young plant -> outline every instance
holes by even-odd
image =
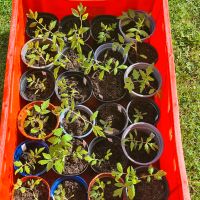
[[[142,136],[139,141],[139,139],[137,139],[138,134],[136,129],[135,128],[134,133],[132,133],[130,132],[127,137],[127,138],[124,139],[123,142],[126,146],[127,142],[129,146],[131,151],[136,150],[140,151],[141,150],[145,150],[147,154],[150,154],[151,151],[157,151],[159,148],[157,144],[153,141],[153,139],[155,136],[152,132],[149,137],[145,139]]]
[[[49,100],[42,102],[41,106],[35,105],[34,106],[32,110],[27,110],[27,117],[25,120],[24,125],[24,129],[30,129],[30,133],[37,136],[38,138],[42,139],[46,136],[45,129],[48,122],[49,118],[48,114],[52,111],[48,110],[49,104]]]
[[[59,184],[57,188],[54,192],[54,199],[57,200],[69,200],[73,198],[74,196],[75,195],[71,195],[71,196],[67,198],[66,195],[66,191],[62,184]]]
[[[101,32],[98,33],[98,43],[100,44],[107,41],[107,40],[112,39],[110,35],[112,32],[116,31],[117,23],[114,23],[106,25],[102,22],[101,23],[101,30],[102,28]]]
[[[34,74],[33,74],[29,77],[27,77],[28,86],[27,87],[28,89],[33,91],[35,95],[39,93],[41,93],[45,91],[46,90],[47,78],[45,78],[41,80],[40,78],[36,78]]]
[[[24,152],[24,157],[25,155],[27,159],[24,164],[20,161],[16,161],[14,162],[14,166],[18,167],[18,168],[15,172],[15,174],[20,173],[26,172],[24,173],[29,174],[31,174],[31,170],[35,170],[36,166],[35,166],[41,158],[42,156],[42,152],[44,151],[45,147],[41,148],[36,148],[34,151],[30,149],[30,151],[28,152]]]
[[[134,69],[132,72],[131,77],[127,77],[125,80],[125,88],[128,89],[129,93],[130,93],[135,89],[135,85],[138,84],[139,84],[139,89],[141,94],[145,91],[143,90],[148,90],[148,94],[152,94],[157,90],[150,84],[155,81],[155,78],[153,76],[153,65],[155,64],[150,64],[145,70],[139,69]]]
[[[133,115],[134,124],[135,123],[136,123],[142,120],[143,120],[144,116],[148,114],[146,112],[144,113],[135,108],[134,107],[134,111],[135,111]]]
[[[88,13],[86,13],[86,9],[88,9],[81,4],[83,3],[81,3],[77,6],[77,10],[72,8],[72,13],[75,17],[79,18],[80,22],[80,27],[77,26],[77,24],[74,24],[74,28],[71,28],[67,35],[68,39],[68,40],[71,44],[71,48],[74,49],[76,49],[80,54],[82,51],[82,50],[81,46],[85,44],[84,41],[84,33],[86,33],[89,29],[89,27],[84,27],[83,25],[83,21],[87,20],[88,16]]]
[[[113,134],[114,130],[112,127],[112,119],[108,119],[105,121],[100,119],[99,121],[103,128],[103,131],[107,134]]]
[[[26,186],[25,183],[24,185],[21,179],[18,179],[16,184],[14,186],[14,190],[18,190],[19,191],[23,194],[27,193],[25,192],[30,192],[33,196],[33,200],[38,200],[39,198],[39,194],[37,190],[34,188],[36,187],[41,183],[41,179],[35,179],[37,180],[31,179],[26,182]]]

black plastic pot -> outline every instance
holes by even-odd
[[[143,115],[143,119],[141,119],[138,121],[136,122],[144,122],[149,123],[153,125],[156,125],[159,120],[160,116],[160,110],[156,103],[152,100],[147,98],[138,98],[136,97],[132,99],[127,106],[127,109],[126,109],[128,116],[129,121],[132,123],[136,123],[133,119],[133,115],[136,114],[135,110],[133,109],[136,109],[145,115]],[[147,114],[144,114],[145,112]]]
[[[150,124],[142,122],[140,122],[131,125],[127,127],[122,136],[121,144],[123,149],[124,153],[128,159],[132,162],[137,165],[141,165],[146,166],[150,165],[158,161],[162,154],[164,146],[163,140],[161,134],[158,129],[154,126]],[[133,151],[132,152],[128,146],[130,144],[125,144],[125,140],[131,131],[133,134],[135,129],[136,131],[137,129],[137,137],[140,138],[141,134],[146,137],[146,138],[150,136],[151,132],[154,135],[153,142],[157,144],[158,148],[158,150],[154,152],[153,150],[150,151],[150,154],[145,153],[141,153],[143,154],[139,155],[138,150],[133,149]],[[151,154],[152,153],[156,155],[151,156],[151,161],[148,157],[148,161],[144,162],[145,161],[140,161],[141,159],[144,160],[144,156],[148,156],[153,154]],[[132,156],[136,157],[136,154],[133,154],[134,151],[137,151],[138,155],[137,156],[137,160]]]
[[[88,99],[89,100],[92,94],[92,84],[88,76],[85,76],[82,72],[78,72],[70,71],[69,72],[65,72],[60,75],[56,81],[55,92],[59,100],[62,100],[62,98],[59,92],[58,81],[59,81],[63,78],[67,79],[72,78],[78,81],[78,87],[83,87],[82,91],[78,92],[82,95],[84,90],[85,95],[84,99],[76,102],[76,103],[81,104],[85,103]]]
[[[25,72],[22,76],[20,80],[20,93],[21,97],[27,101],[36,101],[41,100],[46,101],[44,100],[50,99],[54,92],[55,88],[55,80],[53,74],[48,70],[44,69],[42,70],[32,69],[30,70]],[[31,77],[32,74],[34,74],[35,78],[45,79],[45,77],[47,81],[44,83],[46,83],[45,86],[50,88],[49,89],[45,94],[45,90],[41,95],[42,96],[34,96],[34,92],[32,90],[32,94],[31,96],[27,94],[28,89],[29,90],[27,86],[29,85],[27,78]]]
[[[132,91],[130,94],[137,97],[151,97],[155,95],[160,89],[162,85],[162,78],[160,73],[157,68],[154,67],[153,70],[153,75],[158,84],[158,86],[152,94],[142,94],[138,93],[133,90]],[[146,63],[138,63],[134,64],[128,67],[125,72],[124,77],[124,82],[125,80],[125,79],[129,77],[130,73],[131,74],[134,69],[138,70],[141,69],[143,70],[148,68],[150,64]]]
[[[151,16],[147,13],[143,11],[139,10],[135,10],[136,14],[138,13],[139,14],[144,14],[145,17],[148,21],[149,19],[150,25],[149,36],[141,39],[143,41],[151,37],[155,30],[155,22],[152,16]],[[119,22],[119,29],[121,33],[127,42],[133,41],[137,41],[135,39],[131,39],[126,36],[126,34],[123,29],[121,19]],[[133,28],[135,27],[131,27],[129,28]]]
[[[135,50],[131,48],[128,54],[128,60],[130,64],[140,63],[141,62],[145,62],[150,64],[152,63],[156,63],[158,59],[158,54],[156,49],[151,45],[147,43],[143,42],[142,43],[138,42],[137,43],[137,54]]]
[[[106,169],[101,170],[99,167],[94,165],[90,167],[97,173],[107,172],[111,172],[112,170],[116,170],[116,165],[119,161],[122,165],[124,169],[127,166],[128,160],[124,155],[122,150],[120,146],[120,138],[115,136],[113,137],[106,137],[108,138],[101,137],[97,137],[93,139],[89,145],[89,147],[88,151],[90,156],[94,153],[94,148],[96,148],[102,152],[103,151],[104,151],[104,155],[110,147],[108,147],[106,146],[106,142],[113,144],[113,149],[114,147],[115,152],[113,152],[113,154],[109,159],[113,165],[114,166],[109,166],[110,168],[110,170],[106,170]],[[95,154],[97,159],[99,158],[97,154]],[[103,148],[103,149],[99,149],[101,148]],[[112,153],[112,148],[111,151]],[[117,163],[114,163],[115,162]]]
[[[60,31],[66,34],[68,34],[68,33],[72,27],[73,28],[74,28],[74,24],[76,24],[78,28],[79,26],[80,28],[80,19],[72,15],[67,15],[69,16],[65,16],[64,19],[63,17],[60,23]],[[89,39],[90,35],[90,31],[88,30],[85,34],[84,32],[83,38],[85,42]],[[88,20],[84,20],[86,21],[83,21],[83,27],[90,27],[90,24]]]
[[[98,41],[98,37],[99,31],[100,33],[102,29],[101,27],[101,23],[103,23],[105,25],[110,25],[114,23],[116,23],[116,29],[112,32],[110,32],[110,36],[112,37],[105,42],[109,42],[116,41],[118,38],[118,33],[120,32],[119,29],[119,21],[115,16],[111,15],[98,15],[92,20],[91,25],[91,34],[92,38],[96,41]]]
[[[38,21],[41,18],[43,18],[43,20],[42,24],[47,27],[50,25],[51,21],[56,21],[56,25],[54,29],[50,31],[52,31],[54,34],[57,30],[58,32],[59,26],[59,22],[58,18],[54,15],[49,13],[39,12],[38,13]],[[27,17],[26,28],[26,33],[30,38],[34,38],[35,36],[36,27],[38,26],[41,28],[42,28],[41,25],[38,24],[37,26],[32,28],[29,27],[32,22],[35,22],[35,20],[28,18]]]
[[[104,130],[104,133],[108,136],[113,136],[120,135],[126,128],[128,124],[128,117],[125,109],[122,105],[115,103],[107,103],[103,104],[97,108],[98,114],[96,121],[96,122],[99,126],[103,126],[101,122],[102,119],[104,122],[108,122],[110,119],[112,122],[112,126],[111,126],[113,130],[111,132],[108,128],[108,130]],[[114,120],[108,118],[113,116]]]
[[[148,195],[149,195],[149,191],[153,191],[151,187],[151,184],[156,184],[154,183],[158,181],[163,184],[162,185],[161,188],[163,188],[164,192],[158,195],[160,196],[155,197],[155,199],[160,200],[168,200],[169,192],[169,188],[168,183],[166,177],[162,177],[162,180],[153,180],[149,183],[148,184],[146,180],[144,180],[139,183],[135,185],[136,194],[134,199],[137,200],[143,200],[146,198],[142,196],[145,194],[145,189],[149,190],[148,191]],[[139,167],[135,169],[138,177],[144,176],[145,174],[148,175],[148,167]],[[155,172],[154,173],[158,171],[159,170],[154,168]],[[142,186],[142,189],[140,189],[138,188]],[[152,199],[150,196],[148,197]],[[158,191],[157,189],[156,191]]]

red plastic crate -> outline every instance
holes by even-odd
[[[184,161],[179,120],[179,113],[177,97],[174,60],[171,41],[170,26],[167,0],[85,0],[80,1],[87,7],[91,17],[100,14],[107,14],[120,15],[122,11],[130,9],[144,10],[152,14],[156,22],[156,28],[155,32],[149,41],[159,52],[159,59],[156,65],[162,76],[163,81],[161,98],[154,98],[160,108],[161,112],[161,116],[160,121],[157,127],[161,132],[164,139],[164,151],[159,163],[161,168],[166,171],[170,189],[170,193],[169,200],[190,200],[190,198]],[[26,14],[28,10],[49,12],[54,14],[60,19],[71,12],[71,7],[76,7],[80,0],[13,0],[13,9],[9,45],[8,50],[3,100],[1,121],[0,140],[0,198],[6,200],[11,198],[11,193],[14,179],[13,170],[13,153],[19,141],[19,133],[17,127],[17,116],[24,103],[21,99],[19,93],[19,85],[20,77],[25,68],[22,63],[20,56],[21,49],[26,40],[25,33]]]

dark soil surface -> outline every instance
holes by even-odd
[[[107,162],[107,160],[103,161],[100,165],[97,165],[93,166],[93,168],[100,172],[98,173],[105,172],[111,172],[112,170],[116,170],[116,166],[119,161],[122,165],[124,169],[125,168],[127,164],[127,160],[125,156],[121,147],[121,143],[119,139],[117,138],[110,138],[108,139],[102,139],[102,140],[97,142],[93,148],[91,153],[95,153],[97,159],[101,159],[105,157],[107,151],[110,149],[112,153],[112,154]]]
[[[85,131],[85,126],[86,126],[83,120],[84,118],[85,120],[90,121],[90,116],[85,112],[81,110],[79,110],[83,119],[82,119],[80,118],[79,118],[72,123],[66,122],[66,118],[63,119],[62,124],[67,133],[68,133],[74,136],[81,136],[85,134],[92,128],[91,124],[90,123],[88,127]],[[69,120],[70,122],[74,116],[73,113]],[[76,113],[78,110],[75,110]],[[65,118],[67,114],[68,113],[66,113]]]
[[[139,82],[135,82],[134,84],[135,88],[134,87],[133,91],[139,94],[145,95],[149,95],[149,92],[151,88],[154,88],[156,92],[157,88],[158,90],[159,84],[157,80],[153,74],[151,75],[150,76],[155,80],[150,82],[150,86],[145,86],[145,88],[141,94],[140,91],[140,84]],[[140,76],[139,80],[142,80]],[[132,76],[130,73],[131,77],[132,79]],[[146,72],[145,70],[142,71]],[[132,81],[134,81],[133,78]]]
[[[65,180],[62,184],[62,185],[65,190],[66,196],[65,194],[66,199],[73,200],[87,200],[87,192],[83,186],[76,182],[72,180]]]
[[[26,144],[27,150],[23,152],[19,160],[24,164],[27,162],[27,163],[31,162],[31,158],[29,157],[30,151],[31,149],[34,153],[36,148],[39,150],[39,149],[44,147],[42,145],[40,146],[35,146],[32,144],[28,144],[27,146]],[[34,167],[36,168],[30,167],[30,173],[31,175],[35,175],[42,171],[46,168],[46,165],[41,165],[36,163],[35,165],[34,163]],[[41,158],[36,158],[36,162],[38,162],[42,157],[43,159],[42,153],[48,153],[47,149],[44,149],[41,154],[40,153]]]
[[[153,180],[153,178],[149,184],[145,179],[136,185],[136,193],[135,200],[164,200],[164,195],[166,191],[165,191],[166,189],[163,180]],[[139,177],[147,175],[147,173],[140,173]]]
[[[82,173],[87,167],[87,162],[78,158],[73,158],[73,155],[70,156],[65,158],[65,166],[63,175],[74,175]],[[82,147],[86,148],[84,143],[84,141],[76,139],[74,139],[73,147],[71,151],[74,152],[78,146],[82,146]]]
[[[47,13],[38,13],[38,19],[43,18],[43,20],[42,24],[47,27],[50,25],[51,21],[57,21],[57,18]],[[31,36],[31,37],[35,37],[35,32],[37,29],[37,27],[41,28],[43,27],[39,24],[36,24],[38,25],[32,28],[29,27],[32,22],[35,22],[35,20],[27,18],[28,19],[26,27],[27,34]],[[57,31],[58,29],[59,24],[58,21],[55,27],[52,31],[53,33]],[[43,30],[43,34],[44,33],[47,31]]]
[[[99,99],[105,101],[114,101],[119,99],[124,96],[126,92],[124,88],[124,80],[123,73],[119,73],[115,76],[116,75],[106,73],[103,80],[102,81],[98,79],[99,74],[98,72],[93,74],[91,81],[92,79],[93,89],[94,95]]]
[[[104,190],[104,199],[107,200],[122,200],[123,198],[123,196],[119,198],[120,197],[113,197],[113,194],[116,189],[119,189],[113,184],[115,184],[115,180],[113,178],[107,177],[105,178],[100,178],[100,181],[103,181],[106,186]],[[97,199],[91,198],[91,200],[95,200]],[[112,182],[109,184],[107,183]]]
[[[35,195],[36,196],[38,200],[48,200],[48,195],[49,195],[48,191],[49,192],[47,187],[44,183],[40,182],[40,184],[35,186],[33,190],[34,191],[31,191],[27,189],[25,193],[21,193],[19,190],[15,190],[14,195],[14,200],[33,200],[35,199],[34,196]],[[25,188],[30,188],[30,187],[27,183],[27,181],[23,183],[22,186],[27,187]],[[33,180],[35,180],[34,178]],[[33,194],[34,192],[34,195]]]
[[[98,16],[100,17],[96,17],[94,21],[92,22],[92,26],[91,31],[95,40],[98,40],[98,36],[99,32],[102,32],[101,22],[102,23],[105,25],[111,25],[115,23],[117,24],[116,28],[115,30],[110,32],[110,34],[111,38],[106,41],[107,42],[116,41],[118,39],[118,35],[119,31],[118,24],[119,20],[116,17],[112,16]]]
[[[27,98],[33,101],[40,100],[44,100],[48,98],[53,93],[55,85],[53,78],[50,74],[44,71],[36,71],[35,69],[35,71],[29,74],[27,74],[26,78],[27,78],[31,77],[32,79],[32,74],[35,75],[36,81],[38,80],[44,84],[46,90],[42,91],[39,85],[34,83],[33,85],[29,85],[31,84],[27,82],[27,80],[23,83],[25,83],[23,87],[23,91]],[[44,80],[46,81],[43,81]]]
[[[156,51],[152,46],[147,43],[142,43],[138,42],[137,45],[137,53],[134,48],[131,48],[129,52],[128,57],[131,62],[131,64],[137,63],[140,62],[152,63],[156,63],[157,59],[158,59],[158,55]]]
[[[134,122],[135,118],[134,116],[136,113],[134,109],[136,109],[140,111],[142,113],[147,113],[143,115],[143,119],[141,120],[140,121],[140,122],[144,122],[149,123],[154,125],[156,121],[157,121],[159,116],[158,117],[158,113],[154,105],[151,103],[147,101],[141,100],[142,101],[138,100],[134,100],[136,101],[132,101],[129,108],[128,113],[129,117],[132,122]]]
[[[75,96],[74,98],[77,103],[80,103],[84,101],[90,96],[91,92],[90,87],[88,85],[88,81],[86,82],[87,79],[84,77],[83,77],[76,75],[66,75],[66,76],[61,77],[65,79],[68,86],[72,84],[73,84],[73,88],[78,92]],[[68,90],[61,91],[62,88],[60,87],[58,87],[58,93],[61,97],[62,99],[62,94],[70,94],[71,89],[66,89]]]
[[[55,128],[57,123],[57,118],[54,114],[50,112],[51,113],[49,113],[45,115],[40,115],[40,119],[42,120],[46,118],[47,116],[49,117],[47,122],[45,123],[44,121],[44,125],[43,129],[46,134],[50,134]],[[25,128],[25,132],[29,135],[33,137],[38,138],[39,134],[41,134],[41,132],[33,133],[31,133],[31,129],[33,128],[35,128],[30,125],[29,125]],[[28,116],[29,117],[28,115],[25,120],[25,121],[28,120]],[[37,115],[38,117],[38,115],[35,110],[34,109],[34,113],[36,113]],[[39,125],[40,124],[37,124],[37,128]]]
[[[99,111],[97,119],[97,124],[100,126],[102,126],[101,120],[103,120],[105,122],[111,122],[111,129],[112,127],[111,133],[108,129],[108,132],[104,132],[109,135],[115,135],[120,133],[124,128],[126,124],[126,118],[125,114],[120,106],[116,104],[112,104],[106,105],[102,106],[101,107],[98,111]]]
[[[139,162],[146,163],[151,161],[156,157],[157,153],[157,151],[153,151],[151,148],[150,153],[149,155],[144,149],[144,147],[140,150],[139,151],[137,147],[137,149],[133,149],[132,153],[131,151],[129,143],[130,144],[129,142],[126,142],[126,147],[125,145],[126,150],[131,158],[136,161]],[[147,141],[146,140],[149,136],[150,135],[146,133],[141,131],[137,130],[137,135],[136,137],[134,132],[132,132],[132,134],[136,140],[137,141],[141,141],[141,136],[143,139],[143,141]],[[154,139],[153,138],[151,142],[156,143],[158,145]]]

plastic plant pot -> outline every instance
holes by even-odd
[[[42,38],[35,38],[30,40],[26,43],[25,43],[21,51],[21,58],[25,65],[26,65],[31,68],[38,69],[49,69],[54,66],[53,62],[50,63],[46,65],[44,64],[41,65],[37,64],[31,64],[31,65],[29,64],[27,58],[26,60],[26,55],[28,51],[28,46],[31,42],[35,43],[35,42],[39,41],[40,45],[44,46],[45,45],[49,44],[49,48],[47,49],[50,49],[52,44],[53,44],[53,41],[50,39],[46,39],[44,42]],[[52,57],[55,57],[57,53],[58,52],[52,52]]]
[[[131,122],[129,123],[133,123],[142,122],[149,123],[153,125],[156,125],[158,122],[160,118],[160,110],[156,103],[152,100],[148,98],[143,98],[135,97],[129,102],[126,109],[129,121]],[[135,108],[136,109],[141,113],[142,113],[143,119],[141,119],[138,121],[134,121],[133,119],[133,115],[136,114]]]
[[[97,108],[98,114],[96,121],[97,124],[101,126],[108,126],[109,128],[105,128],[104,131],[104,133],[108,136],[116,136],[121,134],[126,128],[128,124],[128,117],[125,109],[121,104],[113,103],[104,103]],[[111,124],[112,129],[110,130],[110,126],[106,123],[109,123],[109,119],[110,120],[112,125]],[[102,124],[101,122],[103,119],[103,123],[105,122],[106,124]],[[111,119],[109,118],[113,118]]]
[[[129,51],[128,56],[128,60],[130,64],[133,64],[143,62],[151,64],[152,63],[156,63],[158,59],[158,53],[156,49],[151,45],[147,43],[143,42],[138,42],[136,43],[137,47],[137,53],[132,47]]]
[[[135,10],[135,12],[140,14],[140,13],[145,15],[145,18],[149,20],[150,24],[150,34],[147,36],[149,37],[141,38],[141,41],[145,41],[146,40],[152,36],[155,30],[156,25],[154,20],[152,16],[151,16],[147,13],[143,11],[139,10]],[[135,41],[136,41],[136,39],[130,38],[128,38],[123,30],[122,25],[121,19],[119,22],[119,29],[124,38],[125,38],[126,42]]]
[[[94,165],[91,165],[91,168],[95,171],[93,172],[99,173],[112,172],[112,170],[116,168],[117,163],[119,163],[120,162],[125,169],[128,163],[128,160],[124,155],[123,151],[121,147],[121,142],[119,137],[115,136],[112,137],[105,138],[103,137],[96,137],[90,142],[89,146],[88,153],[90,156],[94,153],[95,153],[97,159],[100,158],[100,159],[104,157],[106,154],[107,150],[111,149],[110,150],[114,154],[109,157],[109,164],[108,162],[101,165],[102,167]],[[99,154],[103,153],[102,154],[102,155]],[[112,163],[112,167],[111,165]]]
[[[163,183],[162,184],[161,188],[163,188],[163,193],[159,195],[160,196],[154,199],[164,200],[168,200],[169,193],[169,189],[168,182],[165,176],[161,178],[163,179],[158,181]],[[145,192],[145,187],[147,190],[150,186],[151,182],[146,184],[146,188],[144,183],[141,183],[144,182],[143,181],[140,183],[136,184],[135,186],[136,194],[135,199],[137,200],[139,199],[144,199],[144,197],[142,198],[142,196],[143,196]],[[135,168],[137,176],[140,177],[142,174],[142,176],[146,174],[150,174],[148,172],[148,167],[144,166],[140,167]],[[138,187],[142,185],[140,184],[143,184],[144,188],[143,189],[141,194],[141,192],[139,193],[139,189]],[[154,173],[158,171],[159,170],[154,168],[155,172]],[[153,183],[154,185],[154,180]],[[149,190],[152,191],[154,190]],[[140,190],[141,191],[141,188]],[[148,194],[149,196],[149,193]]]
[[[58,18],[54,15],[49,13],[42,12],[38,12],[38,21],[41,18],[43,18],[43,20],[42,24],[47,26],[45,27],[48,27],[50,25],[51,21],[56,21],[56,25],[54,29],[50,32],[56,33],[54,32],[58,31],[59,27],[59,22]],[[32,22],[35,22],[35,20],[28,18],[27,17],[26,28],[26,33],[30,38],[34,38],[35,36],[35,31],[38,29],[36,28],[38,26],[41,28],[42,28],[42,26],[38,24],[36,25],[37,26],[32,28],[29,27]],[[45,34],[45,31],[44,32]]]
[[[87,114],[88,116],[88,121],[90,121],[90,116],[94,115],[93,114],[93,112],[87,107],[83,105],[77,105],[75,108],[75,110],[77,110],[84,114]],[[63,132],[67,134],[71,134],[71,135],[74,133],[70,133],[67,131],[63,122],[65,120],[65,116],[66,116],[69,110],[70,109],[65,109],[61,114],[59,119],[60,121],[60,126],[63,130]],[[96,123],[94,119],[91,123],[92,123],[91,127],[89,124],[88,130],[87,128],[86,132],[79,136],[77,135],[73,135],[74,138],[78,138],[81,139],[86,137],[90,135],[92,131],[92,128],[95,124]],[[77,130],[77,125],[76,128]]]
[[[20,94],[23,99],[27,101],[31,101],[46,100],[51,98],[54,93],[55,87],[55,79],[53,75],[49,70],[44,69],[42,70],[32,69],[30,70],[25,72],[22,76],[20,80]],[[29,90],[28,85],[31,83],[26,79],[33,76],[30,75],[34,75],[36,79],[35,82],[39,77],[41,81],[45,79],[46,79],[46,82],[44,82],[44,86],[47,88],[48,86],[49,88],[46,93],[46,91],[42,91],[40,96],[35,94],[33,88],[31,89],[33,90]],[[40,86],[38,85],[36,86],[36,90],[35,92],[40,89]],[[27,94],[28,90],[30,94]],[[33,85],[29,86],[32,87],[33,87]]]
[[[67,177],[63,177],[56,179],[52,186],[51,187],[51,198],[54,199],[55,199],[54,194],[56,190],[57,190],[59,185],[63,183],[65,181],[72,181],[78,183],[85,191],[85,196],[86,196],[85,200],[87,200],[87,194],[88,186],[86,182],[82,177],[78,176],[71,176]],[[84,195],[83,193],[82,195]]]
[[[122,136],[121,144],[125,155],[130,161],[137,165],[143,166],[147,166],[152,164],[158,161],[162,154],[164,147],[163,139],[162,138],[161,134],[158,129],[154,126],[150,124],[142,122],[138,122],[140,123],[136,123],[129,126],[127,128],[124,132]],[[127,137],[130,132],[136,130],[137,130],[137,133],[138,137],[141,137],[141,133],[147,137],[149,137],[152,132],[154,136],[153,141],[157,144],[158,148],[157,152],[151,157],[151,159],[150,160],[149,157],[147,162],[147,158],[145,162],[143,161],[139,161],[138,157],[139,155],[138,150],[137,152],[137,160],[134,158],[132,157],[134,156],[136,157],[133,153],[137,149],[134,149],[131,153],[131,150],[126,148],[124,141]],[[140,159],[145,159],[143,157],[147,155],[149,156],[152,152],[154,153],[153,149],[152,151],[151,149],[150,154],[144,153],[142,154],[142,158],[140,155]]]
[[[154,96],[161,88],[162,84],[162,78],[160,72],[156,69],[158,68],[153,67],[153,75],[155,79],[156,80],[158,85],[154,92],[150,94],[142,94],[138,93],[133,90],[131,91],[133,92],[129,93],[135,97],[141,97],[146,98]],[[128,67],[125,72],[124,77],[124,81],[125,83],[125,79],[129,77],[129,76],[132,72],[134,69],[138,69],[136,70],[143,69],[141,70],[147,69],[150,64],[146,63],[137,63],[135,64],[134,64]]]
[[[98,15],[94,18],[93,19],[91,23],[91,35],[93,39],[97,42],[98,40],[98,33],[102,31],[101,24],[102,22],[105,25],[111,25],[115,23],[117,24],[115,25],[117,25],[115,30],[110,32],[110,37],[112,37],[105,42],[111,42],[112,40],[116,40],[118,39],[119,27],[119,20],[115,17],[117,16],[109,15]]]
[[[66,34],[68,34],[70,30],[70,29],[74,28],[74,24],[76,24],[79,29],[80,25],[80,19],[72,15],[67,15],[69,16],[66,16],[61,19],[60,26],[60,31]],[[90,32],[89,29],[85,34],[84,32],[83,40],[84,38],[84,42],[88,41],[90,37]],[[90,29],[90,24],[88,20],[84,20],[83,23],[83,27],[89,27]]]
[[[61,74],[56,81],[55,91],[57,98],[61,101],[62,99],[60,93],[59,95],[59,91],[58,82],[62,80],[63,78],[66,79],[70,80],[71,79],[76,80],[78,85],[77,84],[77,88],[80,88],[79,94],[84,95],[82,99],[80,100],[75,99],[76,103],[81,104],[82,104],[89,100],[92,95],[92,84],[88,76],[86,76],[81,72],[68,71]]]
[[[29,111],[33,109],[34,107],[34,105],[40,105],[44,102],[42,101],[34,101],[36,102],[32,102],[23,107],[20,112],[18,116],[18,128],[21,134],[27,138],[33,140],[41,140],[41,138],[34,137],[30,135],[27,134],[25,130],[24,125],[26,119],[28,115],[27,111]],[[59,126],[59,116],[53,115],[52,113],[52,116],[54,116],[56,121],[55,128],[53,128],[52,127],[52,132],[55,129],[57,129]],[[51,112],[52,111],[56,108],[55,107],[54,105],[50,103],[48,108]],[[50,133],[46,133],[46,137],[42,138],[45,139],[46,139],[52,136],[53,133],[51,132]]]
[[[45,198],[43,196],[44,200],[50,200],[50,187],[47,181],[41,177],[37,176],[28,176],[21,178],[22,183],[24,183],[28,181],[33,179],[36,180],[40,179],[43,185],[47,187],[46,188],[48,192],[48,196],[49,197]],[[15,191],[13,188],[13,196],[12,194],[13,198],[12,199],[14,200],[15,198],[14,197]]]
[[[44,148],[42,147],[46,148],[42,151],[45,153],[48,153],[49,151],[48,145],[43,141],[39,140],[41,141],[35,141],[27,140],[18,145],[15,151],[14,156],[14,162],[17,161],[18,161],[23,157],[23,153],[27,150],[28,152],[30,149],[37,148]],[[39,176],[45,173],[46,171],[46,166],[43,166],[43,170],[42,168],[38,173],[34,174],[28,174],[25,172],[19,173],[23,176]],[[16,170],[19,168],[14,165],[14,169]]]
[[[116,55],[116,52],[112,50],[112,44],[114,43],[107,43],[103,44],[97,48],[94,54],[94,58],[95,60],[99,60],[99,58],[103,52],[108,51],[113,51]],[[116,51],[118,52],[122,55],[123,59],[123,61],[119,64],[125,64],[127,60],[128,55],[123,56],[124,49],[122,48],[119,50]]]
[[[95,184],[95,183],[98,178],[101,182],[103,178],[107,179],[108,179],[108,178],[112,180],[112,178],[114,183],[115,183],[114,178],[111,173],[101,173],[99,174],[93,178],[89,184],[88,191],[88,200],[94,200],[94,199],[90,197],[90,193],[92,189],[92,188]],[[126,200],[126,193],[127,192],[123,191],[123,195],[122,200]],[[124,183],[123,179],[119,179],[119,182]],[[109,188],[110,190],[110,186],[108,186]]]

